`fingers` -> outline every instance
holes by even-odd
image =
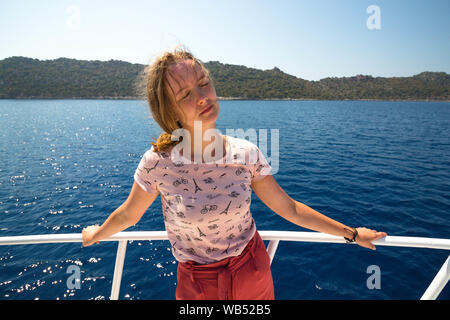
[[[370,242],[364,242],[360,243],[356,243],[363,247],[373,250],[376,250],[376,247]]]
[[[368,235],[372,235],[370,236],[374,239],[371,240],[376,240],[387,236],[387,233],[385,232],[378,232],[380,231],[365,228],[361,228],[368,231],[369,232],[364,234]]]
[[[82,232],[82,245],[83,247],[87,246],[86,239],[86,228],[83,228],[81,234]]]
[[[99,241],[93,242],[91,242],[83,241],[82,246],[85,247],[89,246],[95,243],[95,244],[99,244]]]
[[[357,227],[359,234],[359,241],[356,242],[361,246],[372,250],[376,250],[376,246],[372,244],[372,240],[373,241],[383,238],[387,236],[387,232],[380,232],[376,230],[370,229],[363,227],[359,227],[358,229]]]
[[[370,240],[368,248],[374,250],[376,250],[375,244],[374,246],[371,241],[374,241],[383,238],[387,236],[387,233],[385,232],[378,232],[374,230],[374,238],[371,240]]]
[[[376,235],[376,239],[380,239],[386,237],[387,235],[387,233],[383,232],[377,232]]]
[[[374,246],[371,241],[374,241],[385,237],[388,235],[384,232],[376,232],[375,230],[374,235],[374,236],[372,240],[370,240],[369,245],[370,243],[369,248],[373,250],[376,250],[375,244]]]
[[[89,226],[85,228],[82,229],[82,246],[85,247],[92,245],[94,243],[100,244],[99,243],[99,241],[92,241],[93,236],[91,235],[98,226],[94,225],[95,226]]]
[[[378,232],[374,231],[373,235],[373,239],[371,241],[377,240],[383,238],[387,236],[387,233],[383,232]]]

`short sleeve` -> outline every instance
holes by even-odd
[[[252,149],[253,154],[254,155],[249,158],[252,159],[256,159],[251,163],[252,169],[252,182],[254,182],[258,181],[271,174],[272,167],[269,164],[266,158],[258,147],[255,145],[253,151]]]
[[[150,194],[160,193],[157,187],[157,176],[156,172],[158,171],[159,158],[158,154],[154,152],[152,146],[152,149],[148,150],[143,156],[136,170],[134,175],[134,179],[139,186],[144,190]]]

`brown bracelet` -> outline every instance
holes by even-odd
[[[344,228],[344,229],[352,232],[353,233],[353,237],[351,239],[346,237],[343,238],[348,242],[346,243],[351,243],[356,241],[356,237],[358,236],[358,232],[356,228],[351,227],[351,230],[347,228]]]

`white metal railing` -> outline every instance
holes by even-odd
[[[131,240],[168,240],[168,236],[166,231],[135,231],[131,232],[121,232],[101,241],[118,241],[118,246],[110,298],[114,301],[118,299],[121,280],[127,244]],[[272,264],[272,261],[280,241],[319,242],[328,243],[347,243],[343,238],[327,234],[316,232],[274,231],[259,231],[262,239],[270,241],[267,249]],[[423,248],[439,249],[450,250],[450,239],[415,237],[391,236],[386,237],[372,242],[376,246],[393,246]],[[13,236],[0,237],[0,245],[19,245],[32,244],[55,243],[82,242],[81,232],[73,234],[64,234]],[[420,300],[435,300],[448,282],[450,278],[450,254],[422,296]]]

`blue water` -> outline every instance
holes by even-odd
[[[280,162],[276,180],[291,197],[342,223],[353,226],[364,226],[399,236],[450,238],[450,103],[420,102],[297,101],[220,101],[221,111],[217,125],[223,132],[227,128],[279,129]],[[133,175],[142,155],[150,146],[150,140],[160,133],[144,101],[58,100],[0,100],[0,236],[65,233],[78,233],[87,225],[103,222],[126,198],[133,182]],[[379,246],[375,252],[354,245],[281,242],[272,265],[276,299],[419,299],[449,254],[446,250]],[[107,299],[110,294],[117,243],[109,242],[84,248],[79,243],[9,246],[0,246],[0,299]],[[174,299],[176,283],[176,263],[170,252],[168,241],[134,241],[128,245],[119,299]],[[253,194],[252,210],[258,230],[286,230],[309,231],[285,221],[269,209]],[[128,230],[164,230],[159,197],[138,224]],[[81,289],[68,289],[66,281],[70,275],[66,272],[70,265],[77,265],[81,273]],[[368,289],[367,280],[371,275],[366,269],[372,265],[378,266],[381,272],[380,289]],[[438,299],[450,299],[449,284]]]

